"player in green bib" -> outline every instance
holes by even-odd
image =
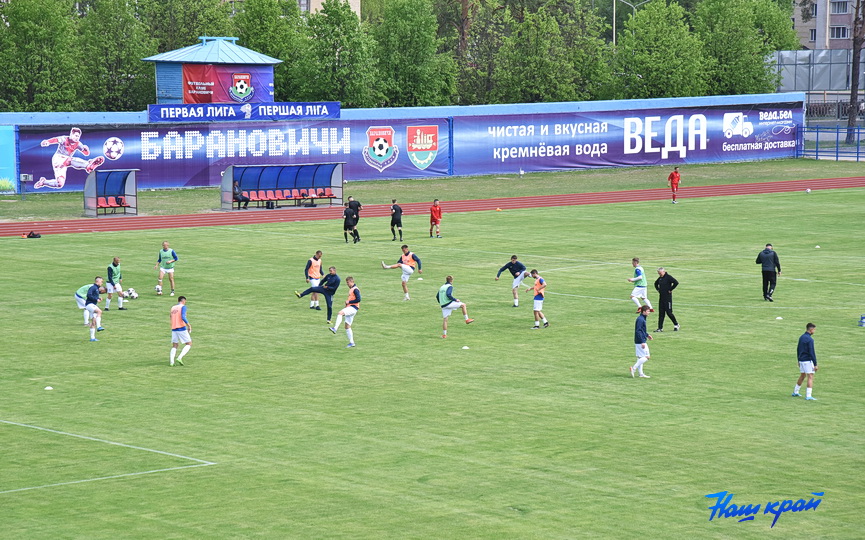
[[[650,312],[655,312],[648,298],[647,291],[647,279],[643,269],[640,265],[640,260],[636,257],[632,259],[632,264],[634,268],[634,277],[628,279],[628,282],[635,284],[630,297],[635,303],[639,309],[644,303],[649,308]]]
[[[165,241],[162,245],[162,250],[158,253],[157,265],[154,266],[154,269],[159,269],[159,273],[158,282],[155,288],[157,295],[162,295],[162,284],[165,274],[168,274],[171,288],[170,296],[175,296],[175,283],[174,272],[175,264],[179,259],[175,251],[169,247],[169,242]]]

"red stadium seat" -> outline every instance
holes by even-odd
[[[244,192],[250,199],[250,201],[258,201],[262,200],[258,197],[258,192],[256,191],[249,191],[248,193]]]
[[[124,207],[128,207],[130,206],[127,201],[125,197],[126,196],[118,196],[117,199],[119,206]]]
[[[316,188],[316,196],[317,198],[321,198],[325,197],[325,192],[324,188]]]
[[[302,199],[300,191],[297,189],[292,189],[291,191],[292,195],[291,198],[294,199]]]
[[[330,198],[335,198],[335,195],[330,187],[324,189],[324,196]]]
[[[105,198],[106,197],[98,197],[97,200],[97,208],[107,208],[109,207],[108,203]]]
[[[271,201],[275,201],[279,199],[281,197],[279,197],[275,194],[273,190],[267,190],[265,195],[265,200]]]
[[[116,208],[120,206],[116,201],[114,196],[111,197],[107,197],[107,205],[112,208]]]

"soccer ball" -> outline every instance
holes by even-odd
[[[137,299],[139,295],[138,294],[133,288],[129,288],[125,293],[126,297],[129,299]]]
[[[807,192],[805,193],[810,193],[811,191],[811,189],[809,188],[805,190]]]
[[[103,153],[104,157],[110,160],[117,160],[122,156],[124,149],[124,143],[119,137],[110,137],[103,143]]]
[[[379,137],[373,141],[372,149],[374,154],[379,157],[383,157],[387,154],[389,147],[389,143],[385,138]]]
[[[155,288],[156,294],[158,295],[162,295],[162,286],[160,285],[156,285]]]

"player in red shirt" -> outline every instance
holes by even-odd
[[[680,180],[679,168],[674,166],[674,170],[669,174],[668,179],[668,184],[672,191],[672,203],[677,205],[677,193]]]
[[[434,237],[433,236],[433,230],[435,227],[435,238],[441,238],[440,231],[440,225],[442,218],[442,209],[439,204],[439,200],[435,199],[432,206],[430,208],[430,238]]]

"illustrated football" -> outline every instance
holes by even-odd
[[[240,80],[235,83],[235,88],[237,92],[237,93],[242,95],[246,93],[249,87],[245,80]]]
[[[103,143],[103,153],[104,157],[110,160],[117,160],[122,156],[124,149],[124,143],[119,137],[110,137]]]
[[[374,154],[379,157],[383,157],[387,154],[389,147],[389,143],[385,138],[379,137],[373,141],[372,149]]]

